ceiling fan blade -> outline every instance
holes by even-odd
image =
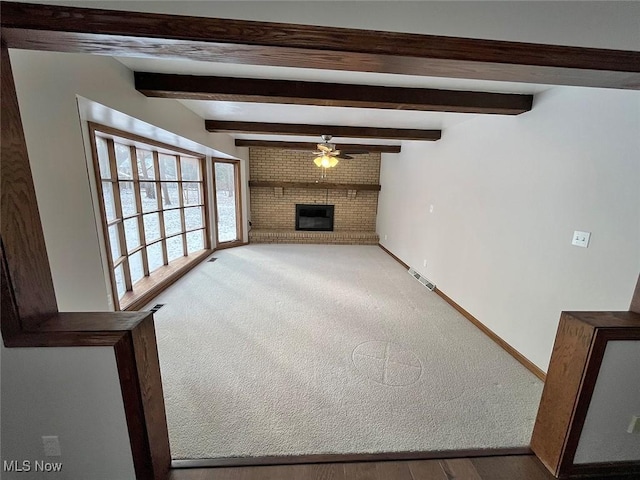
[[[354,155],[365,154],[369,154],[370,152],[366,150],[345,150],[344,152],[345,154]]]
[[[350,160],[349,159],[355,158],[351,156],[343,153],[344,154],[337,155],[336,159],[337,158]]]
[[[328,152],[331,151],[331,147],[327,145],[321,144],[317,144],[317,148],[322,151],[324,152]]]

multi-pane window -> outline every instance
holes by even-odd
[[[226,243],[228,244],[240,241],[241,237],[239,182],[239,162],[231,160],[216,160],[214,163],[214,168],[216,207],[216,215],[217,225],[216,232],[218,245]]]
[[[171,263],[187,257],[208,247],[208,234],[206,225],[205,186],[203,171],[203,158],[183,151],[173,151],[170,146],[160,146],[156,142],[146,144],[138,139],[128,138],[124,132],[101,131],[99,126],[92,125],[92,138],[97,161],[96,170],[107,246],[110,262],[113,286],[119,301],[117,306],[122,308],[122,300],[128,292],[141,293],[135,288]]]

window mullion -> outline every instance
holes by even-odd
[[[234,168],[234,186],[235,190],[234,194],[235,198],[234,198],[236,210],[236,235],[237,241],[242,241],[242,214],[241,193],[240,170],[240,162],[235,161],[233,162]]]
[[[122,265],[125,283],[125,291],[132,291],[132,285],[128,258],[127,253],[127,245],[124,227],[122,207],[120,191],[120,184],[117,180],[118,176],[117,161],[115,151],[115,142],[111,139],[107,139],[107,145],[109,160],[112,176],[115,181],[113,183],[113,194],[116,218],[121,219],[117,224],[118,235],[120,247],[120,255],[126,257],[126,258]]]
[[[220,245],[219,219],[218,206],[218,200],[217,196],[218,190],[216,172],[216,165],[217,161],[215,159],[212,164],[212,185],[211,187],[213,195],[213,209],[212,224],[215,229],[215,238],[216,248]]]
[[[183,187],[181,165],[181,157],[176,154],[176,160],[177,168],[176,172],[178,183],[179,200],[181,223],[182,238],[183,248],[183,257],[188,255],[186,232],[186,223],[184,205],[184,200]]]
[[[156,173],[156,179],[155,183],[157,203],[159,221],[159,225],[163,258],[163,264],[168,266],[168,253],[166,241],[166,233],[163,210],[162,199],[162,192],[160,175],[159,154],[157,150],[153,150],[154,169]]]
[[[137,150],[135,146],[130,146],[130,154],[132,161],[132,176],[134,183],[134,193],[137,212],[138,212],[137,219],[140,241],[142,247],[141,252],[143,267],[143,273],[145,277],[149,277],[149,266],[146,245],[146,238],[143,217],[143,211],[142,200],[140,190],[140,182],[138,168]]]

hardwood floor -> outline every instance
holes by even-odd
[[[292,465],[208,468],[204,469],[173,469],[169,480],[386,480],[548,480],[554,478],[538,460],[534,455],[513,455],[486,457],[427,460],[367,462],[345,463],[327,463]]]

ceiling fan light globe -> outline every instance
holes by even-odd
[[[321,166],[325,168],[329,168],[331,165],[331,158],[325,155],[326,156],[321,157]]]
[[[318,151],[314,152],[313,151],[314,155],[318,155],[314,160],[315,165],[324,169],[334,167],[339,163],[339,160],[335,157],[340,154],[340,151],[335,149],[335,145],[328,143],[332,136],[326,135],[322,135],[323,143],[317,144]]]

